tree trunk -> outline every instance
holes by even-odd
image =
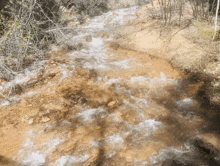
[[[218,23],[218,14],[219,6],[219,2],[220,0],[218,0],[217,3],[216,13],[215,22],[215,29],[213,39],[214,40],[216,36],[216,34]]]

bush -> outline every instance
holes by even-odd
[[[56,41],[54,32],[47,31],[49,28],[56,27],[59,19],[59,6],[52,0],[10,0],[6,6],[1,10],[0,17],[1,30],[0,47],[0,67],[1,73],[0,78],[11,79],[16,72],[21,70],[31,64],[35,60],[44,58],[45,53],[50,43]]]
[[[211,4],[208,2],[211,0],[189,0],[193,13],[194,18],[196,18],[196,19],[201,21],[202,20],[206,20],[210,22],[212,19],[212,13],[210,12],[210,8]]]
[[[185,5],[185,0],[160,0],[156,1],[152,0],[150,1],[151,7],[152,8],[148,8],[148,9],[150,13],[150,17],[154,19],[157,19],[158,21],[162,21],[164,26],[171,25],[174,20],[176,25],[177,22],[180,25],[182,17],[184,13]]]
[[[177,23],[177,21],[180,27],[183,15],[189,15],[194,18],[200,21],[205,20],[211,22],[213,18],[214,4],[216,3],[210,4],[211,1],[217,1],[215,0],[161,0],[153,1],[155,0],[150,0],[151,8],[149,8],[151,18],[155,19],[162,20],[165,26],[173,24],[173,22]],[[187,11],[186,8],[189,3],[192,13]],[[158,4],[155,3],[157,2]]]
[[[62,5],[68,8],[74,7],[78,12],[80,14],[84,13],[85,14],[91,16],[89,17],[93,17],[102,14],[103,12],[107,12],[109,9],[108,10],[108,5],[107,0],[61,0]]]

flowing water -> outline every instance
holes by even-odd
[[[192,83],[184,76],[170,65],[167,61],[153,58],[146,54],[119,47],[115,49],[114,38],[118,35],[116,30],[123,31],[130,22],[136,18],[137,7],[133,7],[109,12],[100,16],[93,18],[90,23],[78,29],[78,34],[67,42],[86,43],[85,47],[77,51],[53,53],[51,59],[37,63],[10,82],[0,86],[1,93],[11,95],[1,102],[1,131],[0,152],[2,165],[52,166],[93,165],[101,166],[128,165],[133,166],[174,165],[208,165],[207,154],[203,154],[195,144],[196,140],[205,135],[203,129],[211,127],[212,131],[208,138],[215,139],[213,135],[218,128],[214,129],[206,120],[216,115],[215,113],[206,114],[207,108],[195,97],[197,84]],[[91,36],[91,41],[86,42],[87,36]]]

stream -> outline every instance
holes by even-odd
[[[215,112],[215,108],[211,108],[205,104],[195,95],[200,92],[196,89],[197,84],[192,82],[171,66],[167,61],[151,57],[146,54],[118,46],[114,41],[123,30],[129,33],[129,26],[136,17],[136,13],[140,7],[130,7],[109,12],[91,19],[89,23],[77,29],[78,34],[67,41],[71,43],[83,43],[83,48],[69,52],[51,53],[50,59],[36,63],[17,76],[11,81],[0,86],[0,92],[4,94],[12,94],[0,102],[1,116],[1,130],[0,153],[2,165],[41,166],[139,166],[207,166],[213,164],[218,164],[219,156],[216,142],[219,126],[218,116]],[[213,143],[210,147],[206,142]],[[210,114],[205,113],[209,110]]]

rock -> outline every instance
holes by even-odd
[[[86,23],[84,24],[89,25],[91,22],[91,18],[87,18],[86,21]]]
[[[47,75],[50,77],[54,77],[56,74],[57,73],[51,72]]]
[[[51,118],[49,118],[45,116],[43,117],[42,118],[42,122],[45,123],[51,120],[49,119]]]
[[[57,103],[58,104],[50,103],[48,104],[44,104],[40,107],[44,110],[47,110],[49,114],[50,111],[58,111],[63,109],[62,106],[61,106]]]
[[[179,110],[184,111],[188,111],[189,110],[194,106],[195,102],[193,98],[186,98],[188,99],[184,99],[176,102],[176,104]]]
[[[115,42],[110,42],[109,45],[109,47],[113,49],[114,50],[118,50],[120,48],[120,44]]]
[[[109,34],[106,32],[107,33],[102,33],[101,37],[105,39],[109,38]]]
[[[45,114],[43,112],[39,112],[38,114],[39,116],[43,116]]]
[[[24,115],[21,119],[22,122],[26,122],[27,121],[29,117],[26,115]]]
[[[16,86],[15,84],[14,91],[15,93],[19,95],[23,92],[21,91],[23,91],[21,86],[17,84]]]
[[[184,164],[180,163],[179,163],[176,161],[172,159],[169,159],[165,160],[162,164],[162,166],[184,166]]]
[[[20,101],[20,105],[25,107],[28,103],[25,99],[23,99]]]
[[[216,135],[211,133],[207,133],[195,139],[194,143],[195,145],[198,149],[201,154],[206,155],[207,158],[209,159],[213,159],[219,155],[219,147],[220,149],[219,142],[219,137]]]
[[[78,27],[80,24],[80,22],[76,21],[72,21],[70,22],[69,22],[67,26],[73,28],[74,27]]]
[[[205,134],[204,134],[201,139],[204,143],[209,144],[210,144],[217,149],[219,149],[220,148],[219,143],[219,137],[216,136],[216,135],[209,133]]]
[[[4,86],[7,82],[8,81],[0,80],[0,86]]]
[[[33,118],[29,119],[29,123],[28,121],[29,124],[33,124],[34,119]]]
[[[48,63],[53,64],[55,63],[55,62],[53,60]]]
[[[112,101],[108,103],[108,107],[111,107],[112,108],[116,106],[116,102],[114,101]]]
[[[85,38],[86,42],[91,42],[92,40],[92,36],[88,36]]]
[[[78,43],[76,47],[77,52],[78,51],[82,50],[84,46],[83,43]]]
[[[55,77],[59,72],[60,74],[60,69],[55,69],[57,70],[50,71],[48,75],[46,76],[51,77]],[[54,65],[56,65],[55,63]]]
[[[77,75],[84,76],[88,76],[90,73],[91,72],[87,69],[81,69],[83,68],[77,70]]]

